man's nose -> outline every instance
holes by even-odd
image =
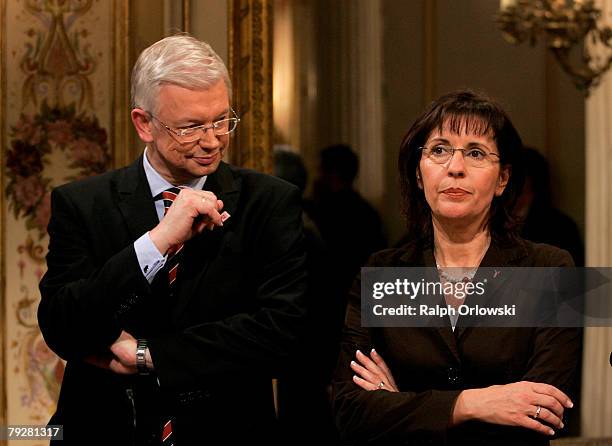
[[[199,137],[198,142],[200,146],[207,148],[218,148],[221,144],[219,137],[214,134],[214,128],[209,127],[205,128],[199,129]]]

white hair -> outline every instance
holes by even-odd
[[[186,34],[182,34],[164,38],[145,49],[139,56],[132,71],[131,94],[132,108],[137,107],[156,114],[156,102],[160,86],[170,84],[190,89],[208,89],[214,85],[220,80],[224,80],[231,98],[231,83],[225,64],[209,44]]]

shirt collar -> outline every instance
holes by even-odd
[[[143,165],[145,173],[151,192],[152,197],[156,197],[166,190],[175,186],[162,177],[153,167],[148,160],[147,152],[148,148],[145,148],[143,156]],[[191,189],[198,190],[202,189],[207,178],[207,176],[203,176],[186,183],[177,186],[183,186]]]

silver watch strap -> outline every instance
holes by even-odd
[[[146,364],[146,353],[148,346],[146,339],[137,339],[136,360],[136,364],[139,374],[144,375],[149,375],[149,370]]]

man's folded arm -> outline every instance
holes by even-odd
[[[121,314],[150,292],[149,285],[140,268],[133,244],[128,245],[100,265],[96,265],[91,248],[92,244],[82,216],[67,194],[59,190],[53,190],[51,201],[52,211],[48,229],[50,238],[47,262],[48,269],[40,284],[41,300],[38,311],[39,324],[45,340],[51,349],[65,359],[79,358],[105,351],[121,333],[119,321]]]

